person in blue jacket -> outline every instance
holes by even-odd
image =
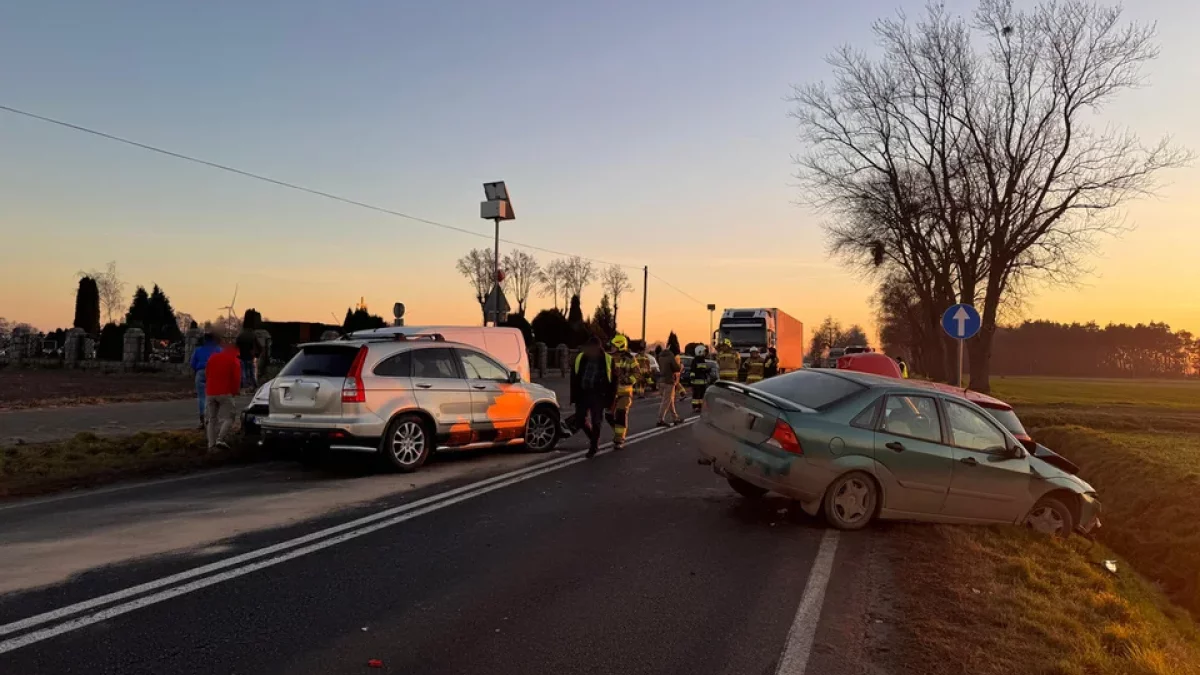
[[[200,426],[201,430],[205,428],[206,375],[205,370],[210,357],[221,350],[221,346],[213,333],[209,332],[204,334],[202,341],[193,352],[189,366],[193,370],[197,395]]]

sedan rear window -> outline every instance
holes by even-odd
[[[863,391],[866,387],[860,384],[841,377],[812,370],[801,370],[764,380],[754,386],[758,389],[810,408],[820,409],[853,394]]]
[[[295,376],[343,377],[347,375],[359,349],[355,346],[314,345],[305,347],[288,363],[280,373],[280,377]]]

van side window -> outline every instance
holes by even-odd
[[[411,352],[403,352],[387,359],[377,365],[373,372],[376,376],[389,377],[411,377]]]

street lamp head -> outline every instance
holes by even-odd
[[[707,306],[707,310],[711,312],[716,310],[716,305],[714,304],[708,304]]]

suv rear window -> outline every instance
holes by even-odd
[[[812,370],[801,370],[764,380],[754,386],[755,388],[800,404],[809,408],[820,409],[846,397],[865,390],[865,386],[841,377]]]
[[[305,347],[288,363],[280,373],[280,377],[295,376],[343,377],[347,375],[360,347],[353,346],[314,345]]]

